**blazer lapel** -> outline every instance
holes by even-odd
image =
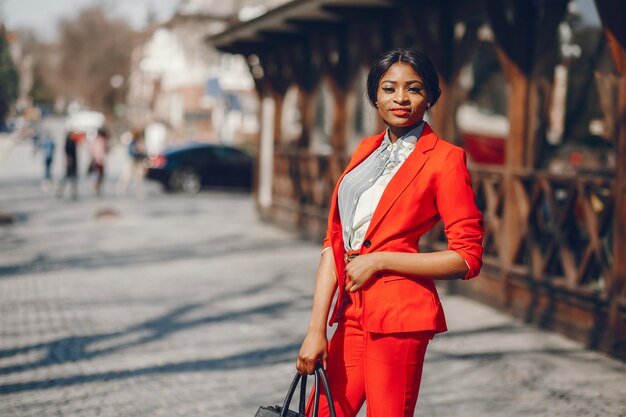
[[[356,149],[354,156],[344,171],[342,178],[350,171],[364,160],[375,150],[379,147],[383,140],[385,136],[386,130],[376,136],[372,137],[373,140],[369,141]]]
[[[429,151],[433,149],[438,139],[428,124],[425,124],[422,134],[416,144],[415,148],[390,181],[382,195],[378,205],[375,210],[366,235],[367,237],[372,229],[374,230],[389,210],[393,204],[407,187],[422,168],[429,158]]]
[[[339,224],[339,230],[341,230],[340,222],[337,204],[338,200],[338,192],[339,186],[344,176],[365,159],[375,150],[380,146],[385,136],[386,130],[376,136],[373,136],[371,140],[364,143],[356,149],[352,159],[336,183],[331,202],[330,212],[332,217],[329,221],[334,224]]]

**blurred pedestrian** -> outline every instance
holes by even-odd
[[[108,151],[108,139],[109,135],[107,130],[104,127],[97,130],[97,134],[90,146],[90,151],[91,159],[88,171],[89,174],[95,174],[95,179],[93,185],[94,192],[97,196],[101,196],[103,182],[104,178],[106,158]]]
[[[42,182],[42,189],[46,191],[50,190],[52,179],[51,168],[54,156],[55,148],[55,144],[54,140],[50,134],[46,132],[43,139],[41,143],[41,147],[43,155],[44,167],[44,178]]]
[[[355,151],[350,163],[337,183],[330,205],[327,236],[324,242],[316,281],[312,312],[306,336],[299,352],[296,367],[301,374],[311,374],[318,363],[326,368],[337,417],[355,417],[365,401],[368,417],[413,417],[418,396],[426,347],[435,334],[446,331],[445,318],[434,282],[441,279],[470,279],[478,274],[482,264],[482,216],[476,205],[462,149],[438,137],[423,119],[424,115],[438,100],[440,93],[437,73],[429,59],[422,53],[412,50],[393,50],[382,55],[373,63],[367,79],[367,94],[370,102],[388,127],[383,133],[363,139]],[[440,220],[444,223],[449,249],[420,254],[419,239]],[[330,324],[339,323],[329,344],[326,329],[334,292],[338,293],[334,311],[330,317]],[[329,413],[326,401],[320,401],[320,417],[327,417]]]
[[[133,130],[127,150],[127,161],[116,186],[116,193],[119,195],[126,195],[132,183],[136,197],[140,199],[144,198],[143,182],[145,173],[145,160],[147,157],[145,142],[143,134],[140,130]]]
[[[61,180],[57,189],[57,197],[62,197],[64,193],[65,187],[68,182],[70,183],[72,199],[76,200],[78,197],[78,172],[77,149],[78,144],[81,139],[80,134],[76,132],[71,131],[67,133],[64,145],[65,165],[65,175]]]
[[[34,157],[35,156],[40,148],[41,142],[41,137],[39,132],[35,127],[32,131],[31,140],[33,152]]]

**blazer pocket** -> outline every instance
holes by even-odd
[[[408,277],[395,275],[388,275],[382,277],[382,281],[386,283],[388,282],[392,282],[401,280],[405,280],[409,279]]]

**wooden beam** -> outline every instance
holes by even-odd
[[[268,48],[257,52],[261,66],[263,69],[263,75],[268,81],[271,86],[273,93],[277,95],[284,95],[288,87],[293,81],[293,72],[291,67],[286,64],[281,50],[276,48]]]
[[[234,54],[248,55],[261,53],[266,50],[269,46],[267,42],[246,40],[239,40],[232,43],[220,45],[217,49],[223,52]]]
[[[371,64],[379,55],[393,47],[393,32],[389,31],[387,26],[382,20],[373,21],[366,25],[361,25],[357,24],[351,25],[356,32],[355,36],[359,41],[359,56],[360,64],[369,68]]]
[[[298,41],[290,42],[283,45],[286,51],[286,58],[294,69],[294,81],[304,92],[311,93],[319,82],[321,75],[321,58],[318,51],[312,47],[310,35]]]
[[[330,5],[326,5],[322,6],[322,9],[332,14],[339,16],[344,21],[354,21],[363,24],[373,21],[378,21],[387,19],[398,14],[398,9],[390,4],[385,5],[375,6],[366,6]]]
[[[303,32],[313,33],[315,34],[329,30],[335,30],[340,27],[344,24],[341,20],[337,19],[332,20],[330,19],[318,19],[306,17],[296,17],[287,19],[286,22],[293,26],[301,28]]]
[[[347,89],[353,81],[360,64],[358,48],[352,47],[359,42],[355,25],[345,24],[336,29],[319,35],[312,38],[312,42],[320,53],[322,67],[325,72],[330,75],[330,80],[340,89]]]
[[[595,3],[605,29],[619,46],[622,51],[626,48],[626,30],[624,29],[626,26],[626,5],[623,0],[595,0]],[[619,66],[626,64],[626,62],[615,62]],[[623,65],[619,72],[624,72]]]
[[[270,29],[264,29],[258,31],[259,38],[273,44],[277,44],[298,42],[302,42],[306,40],[306,35],[294,29],[290,31]]]
[[[423,3],[409,2],[399,2],[404,25],[411,30],[412,36],[421,46],[417,49],[422,49],[430,58],[438,72],[442,94],[437,104],[430,112],[432,126],[440,135],[449,140],[454,141],[456,137],[456,131],[454,117],[458,104],[456,82],[460,71],[471,55],[477,42],[477,31],[481,22],[472,16],[460,16],[455,12],[458,2],[449,0],[430,4],[426,7]],[[461,37],[457,35],[457,24],[464,25],[465,30]]]
[[[506,3],[499,0],[487,0],[487,14],[495,36],[500,62],[512,88],[509,102],[511,130],[509,144],[507,151],[508,165],[515,167],[533,168],[536,160],[537,148],[535,129],[537,113],[538,98],[536,89],[537,77],[535,73],[536,63],[546,56],[552,53],[557,44],[556,30],[565,13],[567,0],[532,2],[524,0],[514,0],[512,7],[506,9]]]

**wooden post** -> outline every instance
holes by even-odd
[[[282,140],[282,130],[281,128],[282,124],[282,120],[284,97],[284,93],[278,93],[273,90],[271,96],[274,102],[274,118],[273,122],[274,128],[274,145],[275,149],[280,149],[281,144]]]
[[[517,185],[513,175],[514,170],[525,167],[525,152],[528,142],[528,123],[531,122],[529,115],[530,77],[532,66],[531,54],[527,52],[534,42],[534,21],[531,17],[529,8],[521,15],[515,16],[517,20],[509,23],[506,18],[506,11],[501,2],[494,0],[487,2],[487,10],[491,25],[495,36],[498,55],[501,65],[511,87],[509,98],[509,113],[510,133],[506,144],[505,187],[505,199],[503,221],[500,241],[503,247],[500,253],[505,283],[505,292],[508,279],[508,272],[511,268],[516,253],[521,243],[521,237],[525,233],[526,221],[519,209],[520,203],[515,189]],[[523,19],[529,26],[522,30],[519,26]],[[518,43],[513,42],[519,36]],[[520,55],[525,56],[521,60]]]
[[[596,5],[604,26],[613,59],[620,76],[619,84],[617,130],[615,146],[616,153],[615,194],[615,205],[613,221],[613,258],[612,279],[609,290],[609,304],[608,335],[605,347],[611,352],[621,357],[626,357],[626,323],[624,311],[626,307],[626,255],[626,32],[623,28],[626,21],[626,11],[622,0],[596,0]]]
[[[314,128],[315,114],[315,109],[313,100],[314,96],[310,91],[299,88],[299,98],[302,129],[301,136],[298,141],[298,147],[301,149],[308,149],[312,132]]]
[[[313,92],[320,80],[321,74],[321,69],[319,63],[320,59],[317,55],[317,50],[311,47],[311,34],[294,37],[292,41],[285,44],[286,55],[284,59],[288,60],[293,70],[294,81],[298,87],[299,102],[302,125],[302,129],[301,136],[298,140],[297,145],[299,149],[308,149],[310,143],[310,139],[314,124],[315,116],[314,96]]]
[[[501,259],[505,271],[510,270],[516,256],[522,243],[522,236],[526,235],[527,226],[527,214],[519,210],[523,206],[519,190],[520,185],[513,174],[524,168],[529,168],[526,163],[525,153],[529,143],[528,133],[529,125],[533,123],[530,116],[531,108],[532,83],[530,77],[522,71],[520,67],[516,65],[502,49],[498,47],[498,53],[503,70],[506,75],[511,87],[509,99],[509,116],[510,131],[505,150],[506,155],[505,176],[505,197],[503,223],[500,240],[502,244]]]
[[[334,101],[334,112],[332,130],[330,141],[333,151],[341,155],[345,154],[347,138],[346,121],[347,117],[346,100],[351,83],[353,82],[359,67],[359,60],[355,50],[351,45],[357,42],[355,27],[347,23],[329,32],[324,36],[318,36],[315,40],[315,46],[320,53],[322,67],[330,85]]]
[[[294,79],[294,69],[290,60],[285,57],[288,55],[285,44],[288,40],[281,43],[279,37],[264,32],[262,38],[266,40],[267,45],[259,55],[265,78],[269,87],[270,95],[274,102],[274,139],[275,149],[280,150],[283,139],[282,118],[283,120],[283,106],[286,93]]]
[[[257,115],[259,119],[261,127],[256,145],[256,152],[257,156],[256,161],[253,182],[253,190],[254,200],[258,211],[262,218],[267,218],[271,209],[272,201],[273,171],[274,135],[274,104],[271,98],[271,87],[267,79],[259,71],[260,62],[255,59],[251,59],[253,52],[245,53],[250,71],[253,76],[255,88],[260,104]],[[232,53],[237,53],[237,51],[228,51]]]
[[[613,234],[613,281],[610,294],[609,329],[611,333],[611,342],[610,351],[622,357],[626,356],[626,321],[622,311],[626,309],[626,188],[626,72],[623,66],[621,72],[619,99],[619,127],[617,139],[616,154],[615,203]],[[621,54],[626,58],[626,51],[622,48]]]
[[[261,126],[258,149],[256,181],[256,197],[257,207],[262,217],[269,217],[273,201],[273,185],[274,181],[273,174],[275,143],[274,137],[275,125],[273,125],[275,111],[274,102],[269,96],[261,96],[260,116]]]
[[[536,161],[536,140],[535,127],[538,101],[534,77],[534,71],[538,58],[547,53],[555,46],[556,33],[558,25],[564,13],[567,1],[545,3],[531,2],[524,0],[514,0],[510,10],[501,0],[486,0],[487,13],[496,42],[496,47],[501,65],[511,87],[509,98],[509,115],[510,131],[506,146],[506,163],[504,173],[504,189],[505,197],[500,240],[502,248],[500,254],[503,298],[505,308],[515,308],[510,295],[514,289],[512,282],[515,259],[520,251],[528,228],[528,206],[525,201],[523,185],[517,174],[534,169]],[[529,272],[532,276],[532,267]]]
[[[331,140],[330,142],[333,150],[340,154],[345,154],[347,146],[347,134],[346,123],[348,111],[346,104],[346,100],[348,95],[346,88],[332,81],[330,83],[334,101],[334,111],[332,129]]]

